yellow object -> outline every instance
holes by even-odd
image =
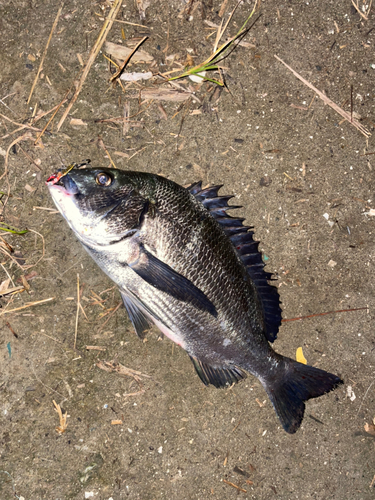
[[[296,353],[296,361],[303,364],[307,364],[307,361],[303,354],[303,352],[302,347],[298,347]]]

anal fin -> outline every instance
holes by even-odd
[[[213,367],[208,364],[201,361],[196,358],[197,357],[190,356],[193,363],[195,369],[202,382],[206,385],[212,384],[217,388],[225,387],[234,383],[235,383],[244,378],[246,378],[247,374],[244,370],[236,366],[230,368],[226,367]]]
[[[132,298],[131,296],[127,295],[124,291],[120,290],[124,305],[127,311],[129,318],[131,321],[139,338],[143,340],[146,335],[146,331],[150,329],[151,323],[145,315],[139,308]]]

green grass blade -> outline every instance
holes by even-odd
[[[223,86],[223,83],[217,81],[204,76],[204,77],[198,74],[204,71],[216,70],[218,69],[217,65],[218,61],[223,59],[228,56],[235,47],[233,47],[231,51],[225,54],[235,41],[239,39],[244,37],[248,32],[250,28],[246,28],[246,26],[252,17],[256,8],[257,0],[250,14],[243,25],[234,37],[233,37],[226,42],[220,47],[207,59],[201,64],[183,72],[183,73],[177,76],[167,79],[170,81],[180,79],[191,75],[195,75],[199,76],[204,80]]]
[[[8,232],[13,234],[22,235],[29,232],[27,229],[23,230],[20,230],[11,226],[8,225],[5,227],[1,225],[0,226],[0,230],[3,231]]]

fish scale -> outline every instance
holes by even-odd
[[[270,345],[276,338],[281,321],[280,301],[277,289],[268,282],[273,276],[264,270],[264,263],[251,227],[243,225],[244,219],[230,216],[227,212],[238,207],[227,203],[233,196],[219,196],[220,185],[202,189],[201,181],[184,188],[170,180],[153,174],[102,168],[76,168],[71,166],[66,171],[54,174],[46,181],[55,204],[85,248],[103,271],[118,285],[129,316],[138,335],[142,338],[153,323],[167,336],[187,351],[201,380],[206,384],[222,387],[245,378],[248,372],[259,379],[267,393],[285,430],[293,434],[300,426],[304,415],[305,401],[330,391],[343,382],[337,376],[319,369],[304,365],[275,352]]]

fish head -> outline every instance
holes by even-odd
[[[135,233],[142,220],[142,214],[147,210],[148,202],[137,191],[125,172],[116,169],[102,168],[78,168],[74,165],[63,171],[59,171],[51,175],[46,182],[49,191],[56,206],[78,238],[82,243],[91,247],[103,246],[111,244],[121,240],[125,237]]]

